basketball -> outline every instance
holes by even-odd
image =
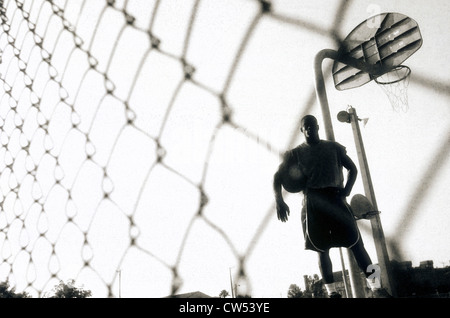
[[[300,192],[304,190],[306,186],[307,178],[301,170],[296,164],[290,164],[285,170],[282,174],[281,182],[284,189],[288,192],[292,193],[296,193]]]

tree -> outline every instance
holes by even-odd
[[[222,290],[219,295],[220,298],[226,298],[228,295],[229,297],[229,295],[228,291],[224,290]]]
[[[31,298],[31,296],[27,293],[26,292],[18,293],[15,292],[15,288],[10,288],[10,285],[8,281],[0,283],[0,298]]]
[[[53,288],[54,295],[49,297],[50,298],[87,298],[91,296],[92,296],[92,292],[89,290],[84,290],[80,288],[74,286],[75,282],[74,280],[68,280],[67,284],[62,281],[57,285]]]
[[[291,284],[289,287],[289,289],[287,295],[288,298],[302,298],[304,297],[304,293],[302,292],[300,287],[299,286],[295,284]]]

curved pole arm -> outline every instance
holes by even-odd
[[[374,65],[368,64],[364,61],[340,54],[336,51],[331,49],[325,49],[320,51],[316,54],[314,62],[315,80],[316,95],[320,104],[325,125],[325,131],[327,140],[335,141],[331,118],[326,91],[326,89],[322,69],[322,63],[324,59],[329,58],[356,68],[373,75],[382,75],[386,70],[380,65]]]

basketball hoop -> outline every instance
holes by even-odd
[[[411,70],[407,65],[401,65],[394,68],[390,71],[378,77],[374,78],[374,80],[387,96],[388,97],[393,109],[397,111],[400,110],[407,111],[409,107],[408,102],[408,97],[407,93],[408,89]]]

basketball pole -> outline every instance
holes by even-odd
[[[316,54],[314,61],[315,83],[316,96],[317,96],[321,109],[325,128],[326,140],[335,141],[334,133],[331,118],[326,89],[322,68],[322,63],[326,58],[341,62],[374,75],[378,75],[383,73],[383,68],[379,65],[371,65],[357,59],[347,56],[340,55],[337,51],[330,49],[323,49]],[[352,290],[352,294],[353,298],[365,298],[365,293],[363,277],[360,274],[360,270],[353,256],[347,252],[349,263],[349,273]],[[344,274],[343,272],[345,278],[345,270],[343,268]],[[341,262],[342,260],[342,252],[341,254]]]

